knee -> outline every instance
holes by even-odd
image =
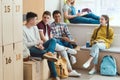
[[[49,40],[52,42],[56,42],[56,39],[53,38]]]

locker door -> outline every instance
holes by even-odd
[[[7,45],[13,43],[13,23],[12,16],[13,18],[12,13],[13,9],[12,8],[12,2],[14,1],[10,0],[2,0],[2,17],[1,15],[2,19],[2,34],[3,38],[2,36],[3,40],[2,38],[3,45]]]
[[[14,77],[15,79],[13,80],[23,80],[23,57],[22,56],[23,52],[22,54],[23,50],[23,43],[21,42],[17,43],[15,43],[14,46]]]
[[[3,80],[14,80],[14,71],[13,68],[14,70],[13,62],[14,64],[13,59],[13,45],[11,44],[12,45],[7,45],[3,47]]]
[[[2,32],[1,28],[2,30],[1,19],[1,0],[0,1],[0,47],[2,44],[2,39],[1,36],[2,38],[1,32],[2,34],[1,30]]]
[[[45,7],[45,0],[36,0],[38,1],[33,0],[29,0],[29,4],[27,0],[23,0],[23,13],[25,14],[30,11],[32,11],[36,13],[37,13],[38,17],[38,20],[41,20],[42,19],[42,15],[45,9],[44,5]],[[33,5],[33,3],[34,3],[34,4]],[[32,6],[31,7],[31,5],[32,5]],[[39,5],[39,6],[38,7],[38,5]]]
[[[3,72],[2,69],[3,71],[2,62],[2,47],[0,47],[0,80],[3,80]]]
[[[14,1],[13,4],[14,2],[13,7],[13,23],[14,21],[13,28],[14,28],[13,31],[14,29],[13,34],[14,34],[13,37],[14,43],[17,42],[23,41],[22,40],[22,25],[23,27],[22,23],[23,25],[22,20],[22,0],[12,0]]]

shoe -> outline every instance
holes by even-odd
[[[94,68],[90,70],[89,73],[91,75],[95,74],[96,73],[96,69]]]
[[[53,77],[49,80],[60,80],[60,78],[58,77],[53,78],[55,77]]]
[[[83,66],[84,68],[88,68],[90,65],[90,63],[88,62],[84,63]]]
[[[43,58],[44,58],[50,61],[55,62],[58,60],[51,52],[47,52],[49,53],[45,53],[43,56]]]
[[[73,54],[77,54],[77,51],[74,49],[69,48],[65,51],[67,51],[67,53]]]
[[[76,61],[76,57],[71,55],[70,56],[70,60],[72,64],[74,64],[78,61]]]
[[[73,70],[69,73],[69,77],[80,77],[81,75],[81,74],[77,72],[74,70]]]

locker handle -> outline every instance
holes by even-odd
[[[11,63],[12,61],[11,57],[10,56],[8,62]]]
[[[7,57],[6,60],[6,64],[10,63],[9,62]]]

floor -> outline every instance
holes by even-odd
[[[90,75],[89,76],[88,71],[82,70],[76,70],[82,74],[81,77],[69,77],[66,79],[60,79],[63,80],[120,80],[120,76],[102,76],[98,73],[94,75]]]

